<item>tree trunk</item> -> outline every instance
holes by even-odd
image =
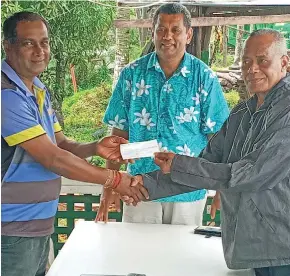
[[[130,33],[128,28],[122,28],[118,29],[117,27],[116,32],[116,43],[115,64],[114,73],[113,86],[114,86],[119,76],[121,69],[129,63],[129,49],[130,37]],[[117,15],[117,19],[124,19],[129,20],[130,18],[130,10],[128,9],[122,9],[121,6],[122,4],[118,2]]]
[[[216,54],[220,51],[221,33],[220,28],[219,26],[215,26],[214,32],[212,34],[213,38],[213,42],[211,47],[210,56],[209,66],[210,66],[215,62],[216,58]]]
[[[64,126],[64,122],[62,110],[62,104],[65,94],[65,62],[62,58],[62,55],[63,54],[59,53],[55,55],[56,63],[56,67],[55,84],[52,93],[52,104],[59,122],[62,127]]]
[[[234,69],[238,69],[240,68],[240,64],[242,52],[243,44],[243,37],[244,25],[238,25],[237,27],[236,42],[235,53],[234,62],[231,66],[230,68]]]
[[[61,58],[56,56],[56,90],[60,92],[65,90],[65,73],[64,62]],[[62,98],[62,93],[59,93],[55,96],[59,99]]]

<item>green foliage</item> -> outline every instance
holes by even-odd
[[[62,110],[65,118],[64,121],[64,133],[70,138],[79,142],[89,142],[103,137],[106,132],[106,126],[103,125],[102,121],[105,110],[108,104],[108,100],[111,94],[111,86],[106,84],[102,84],[102,85],[94,89],[79,92],[70,97],[67,97],[64,101],[62,106]]]
[[[106,161],[102,158],[98,156],[93,156],[90,162],[92,164],[99,167],[105,167],[106,163]]]
[[[139,34],[139,30],[136,28],[132,28],[134,29],[130,29],[130,51],[129,58],[130,62],[131,62],[137,59],[141,56],[142,50],[142,49],[140,46]]]
[[[96,166],[103,167],[105,167],[106,163],[106,162],[107,161],[102,158],[98,156],[93,156],[90,161],[90,163]],[[126,165],[124,164],[122,164],[120,168],[120,170],[125,171],[126,169]]]
[[[79,91],[90,89],[93,87],[96,87],[104,83],[112,84],[112,73],[106,64],[102,64],[102,65],[98,67],[95,63],[91,62],[87,62],[87,67],[83,66],[76,66],[75,73]]]
[[[3,25],[4,19],[5,19],[10,16],[10,15],[14,13],[22,10],[22,8],[18,2],[16,1],[2,0],[1,3],[1,19],[2,17],[1,24],[1,28]],[[1,30],[2,32],[2,27]]]
[[[2,1],[1,2],[1,31],[2,41],[3,39],[3,24],[6,18],[7,18],[11,15],[16,12],[18,12],[22,10],[22,8],[17,1],[14,1],[4,0]],[[5,56],[5,53],[2,46],[1,49],[1,55],[2,57]]]
[[[107,34],[112,26],[113,19],[115,15],[115,9],[98,5],[90,1],[53,1],[39,0],[37,1],[2,1],[1,13],[2,17],[2,22],[9,16],[15,12],[23,10],[36,12],[43,16],[49,23],[50,29],[51,61],[49,67],[41,76],[41,78],[51,90],[53,102],[56,102],[56,106],[60,106],[64,98],[72,94],[72,88],[69,68],[71,64],[75,65],[76,78],[79,82],[81,88],[85,88],[97,86],[101,81],[111,81],[106,61],[105,64],[101,57],[103,53],[110,45],[114,44],[114,37]],[[115,1],[104,1],[112,4]],[[96,60],[99,62],[92,62]]]
[[[232,65],[234,61],[234,56],[232,55],[227,55],[227,63],[225,67],[223,64],[223,57],[222,53],[217,53],[215,57],[215,61],[212,65],[211,68],[215,71],[223,69],[228,67]]]
[[[224,94],[229,107],[231,109],[236,105],[238,104],[240,97],[239,98],[239,93],[235,90],[230,90],[229,92],[225,93]]]

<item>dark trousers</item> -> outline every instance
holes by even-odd
[[[50,236],[38,237],[27,237],[5,236],[1,235],[1,276],[44,276],[48,259],[49,249],[49,242]]]
[[[285,265],[287,266],[278,266],[268,267],[260,268],[256,268],[255,271],[256,276],[290,276],[290,265]]]

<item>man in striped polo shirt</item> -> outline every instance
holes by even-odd
[[[52,108],[49,94],[44,84],[36,77],[46,69],[50,56],[50,52],[47,22],[39,15],[29,12],[21,12],[13,15],[4,22],[3,28],[6,59],[2,63],[1,97],[2,101],[1,137],[2,208],[1,270],[3,276],[39,276],[44,275],[49,251],[49,239],[53,231],[54,216],[57,210],[58,201],[61,185],[60,175],[73,179],[81,181],[104,184],[110,187],[114,187],[116,192],[141,199],[146,197],[146,190],[140,184],[138,188],[130,187],[132,178],[125,173],[122,174],[90,165],[83,159],[93,155],[97,155],[110,160],[120,160],[120,143],[126,143],[125,139],[115,136],[107,137],[99,142],[83,144],[68,140],[63,133]]]

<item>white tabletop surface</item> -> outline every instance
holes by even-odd
[[[82,274],[90,274],[95,275],[99,274],[126,275],[130,273],[135,273],[146,274],[146,276],[254,276],[253,272],[249,270],[232,271],[227,268],[224,259],[221,242],[221,238],[216,237],[206,238],[204,236],[193,234],[194,227],[190,226],[164,225],[140,224],[118,223],[111,222],[106,224],[80,221],[76,226],[71,235],[49,270],[47,276],[79,276]]]

